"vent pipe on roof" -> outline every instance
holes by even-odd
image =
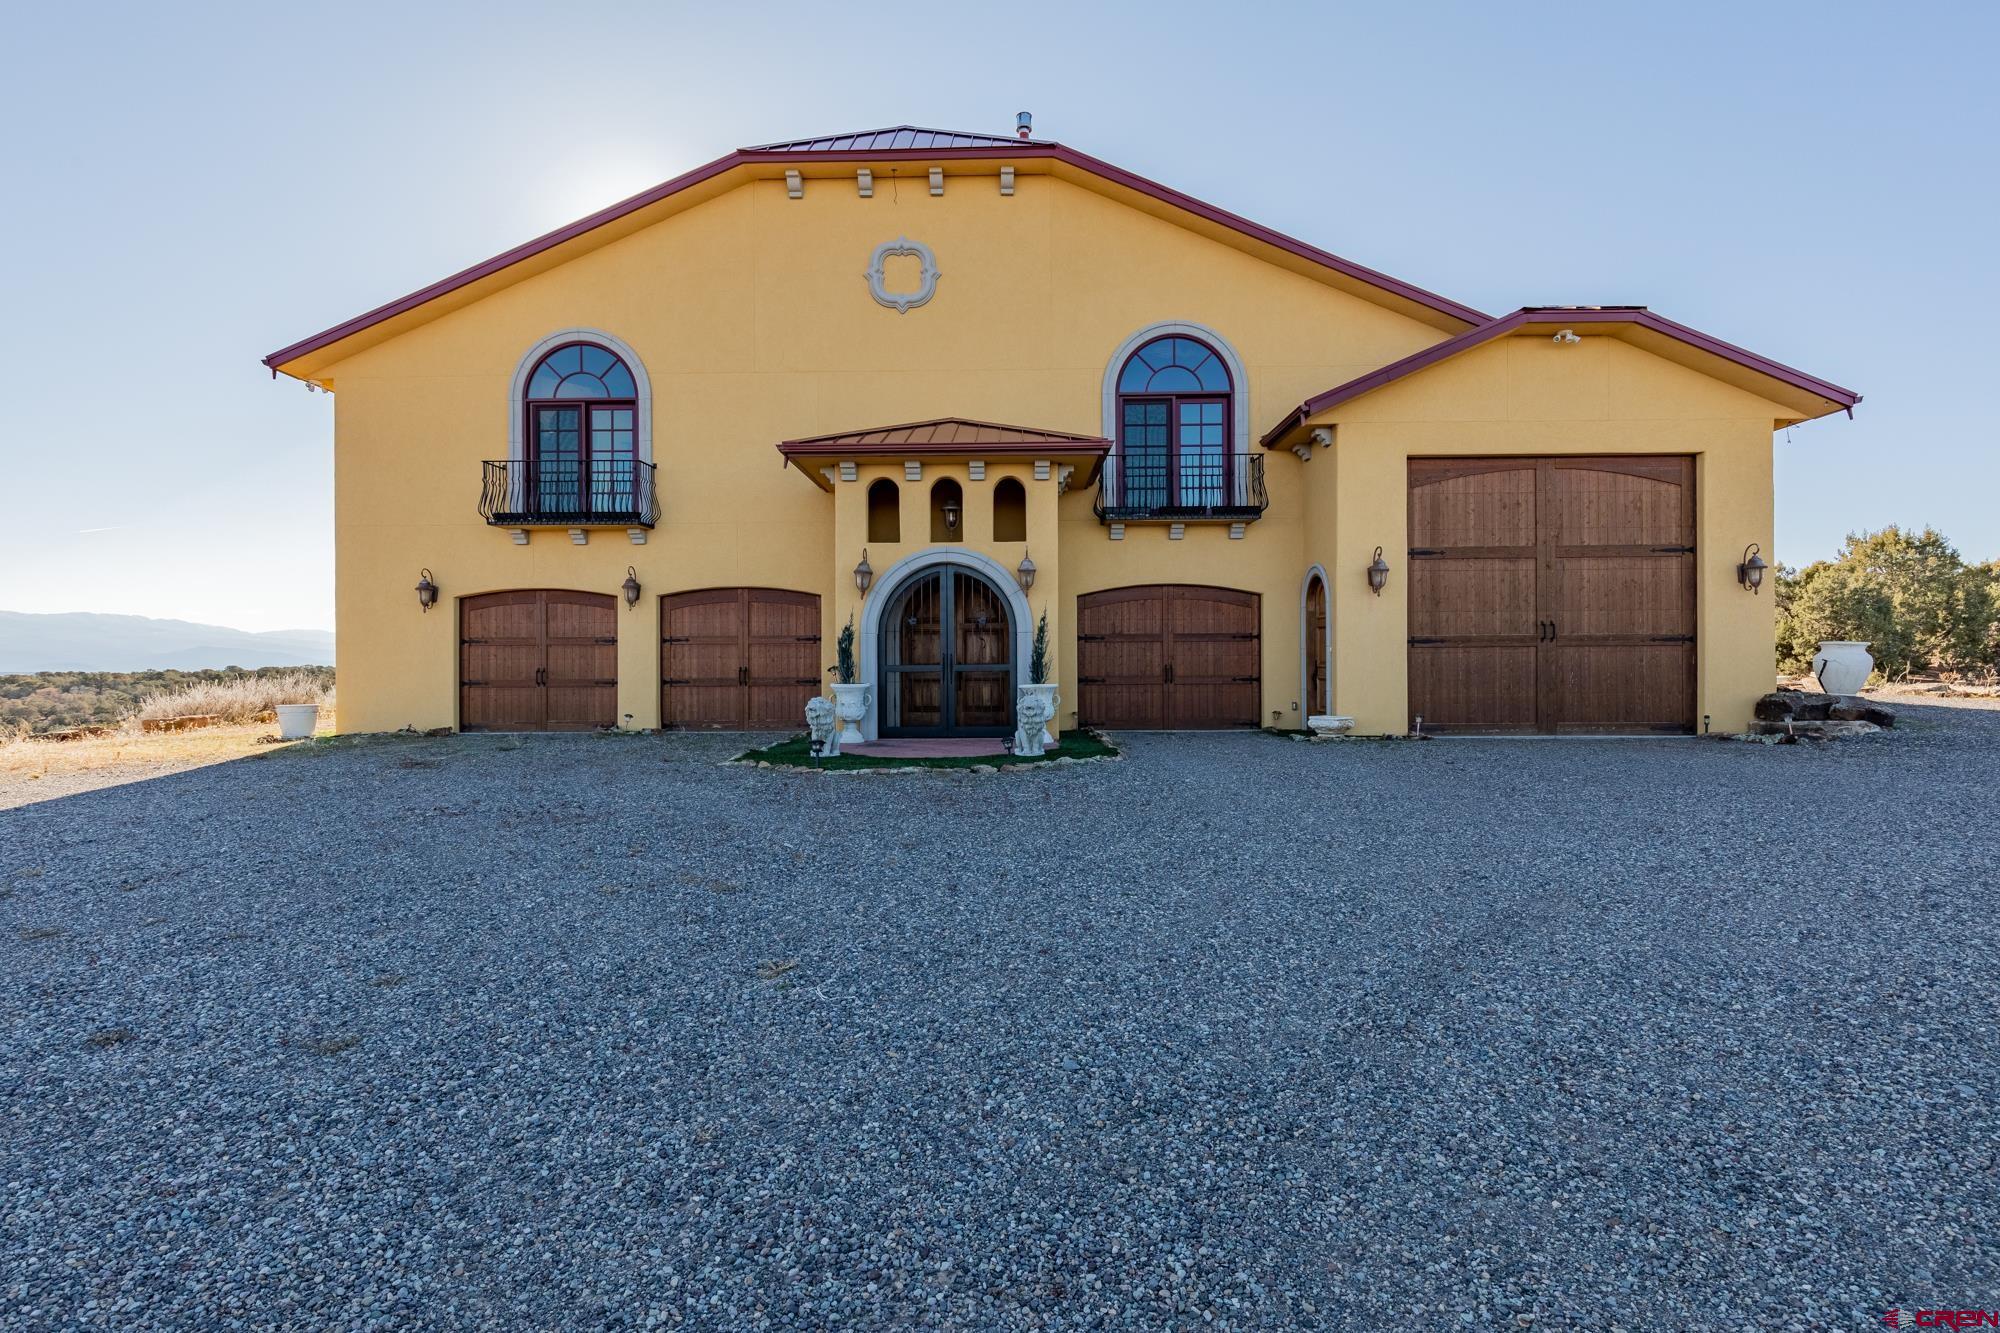
[[[1022,111],[1017,114],[1016,120],[1017,124],[1017,137],[1023,140],[1029,139],[1032,134],[1032,112]]]

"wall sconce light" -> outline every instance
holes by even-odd
[[[1366,571],[1368,584],[1375,595],[1380,596],[1387,583],[1390,569],[1384,558],[1383,548],[1379,546],[1374,549],[1373,559]]]
[[[1746,548],[1743,561],[1738,565],[1737,574],[1740,583],[1755,595],[1758,591],[1769,567],[1760,554],[1761,548],[1757,543],[1753,543]]]
[[[874,572],[867,558],[866,548],[864,548],[862,558],[853,571],[854,580],[858,591],[865,597],[874,577]]]
[[[1025,552],[1024,557],[1016,571],[1019,584],[1024,592],[1031,590],[1034,585],[1037,571],[1034,563]]]
[[[432,579],[431,571],[426,568],[420,571],[420,579],[415,589],[422,611],[427,612],[438,601],[439,589]]]
[[[636,568],[628,565],[627,577],[622,584],[622,589],[625,600],[629,608],[635,608],[641,596],[641,585],[636,576]]]
[[[947,499],[942,502],[941,508],[947,531],[956,532],[959,526],[961,507],[959,502]]]

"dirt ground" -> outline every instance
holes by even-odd
[[[278,740],[276,723],[224,725],[190,732],[141,734],[137,731],[73,741],[26,739],[0,744],[0,810],[236,760],[300,744]],[[320,734],[330,733],[333,720],[322,712]]]

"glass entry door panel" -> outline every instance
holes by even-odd
[[[879,686],[882,733],[927,735],[1004,735],[1012,730],[1014,707],[1013,629],[1005,597],[988,580],[966,569],[942,569],[921,575],[898,591],[885,614],[881,632],[882,681]]]
[[[986,580],[968,571],[952,571],[953,639],[952,657],[954,724],[964,728],[1009,728],[1012,720],[1012,673],[1010,663],[1010,622],[1004,598]]]
[[[937,574],[918,579],[900,594],[885,627],[884,729],[935,731],[944,726],[943,691],[943,588]]]

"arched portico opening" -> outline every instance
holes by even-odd
[[[1013,730],[1015,697],[1030,651],[1033,622],[1029,605],[1011,572],[989,557],[962,547],[932,547],[904,558],[879,576],[867,597],[859,635],[861,680],[872,686],[868,712],[860,727],[870,741],[884,735],[1007,735]]]

